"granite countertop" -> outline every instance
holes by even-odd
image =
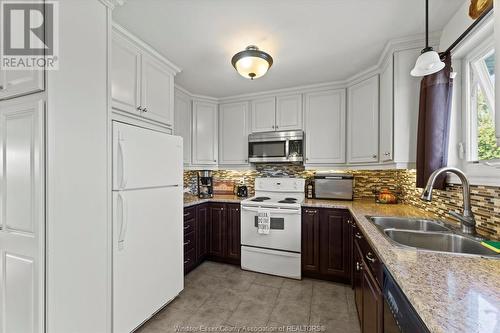
[[[306,200],[302,206],[348,209],[387,268],[393,276],[419,315],[431,332],[447,333],[456,332],[474,332],[489,333],[500,332],[500,260],[454,254],[436,253],[415,249],[398,247],[389,242],[366,217],[367,215],[420,217],[437,218],[434,214],[419,209],[412,206],[400,204],[396,205],[387,205],[377,204],[370,200],[356,200],[351,202],[324,200]]]
[[[500,332],[500,260],[455,254],[437,253],[397,246],[389,242],[366,217],[368,215],[375,216],[398,216],[438,218],[433,214],[409,205],[387,205],[377,204],[371,200],[339,201],[306,199],[302,206],[310,207],[348,209],[351,213],[366,236],[368,240],[430,331],[441,333],[457,333],[467,332],[496,333]],[[217,196],[211,199],[185,198],[185,207],[206,201],[225,202],[239,202],[243,199],[233,196]]]

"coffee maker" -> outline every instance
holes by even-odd
[[[208,170],[201,170],[203,171],[198,171],[197,175],[198,195],[199,198],[212,198],[213,196],[213,176],[212,171]]]

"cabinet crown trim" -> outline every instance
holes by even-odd
[[[141,49],[147,51],[151,55],[159,60],[168,67],[172,74],[175,75],[183,70],[174,64],[170,61],[163,55],[155,49],[150,45],[143,41],[139,38],[131,33],[123,27],[114,21],[112,24],[113,31],[119,34],[128,39],[135,44]],[[116,0],[121,1],[123,0]]]

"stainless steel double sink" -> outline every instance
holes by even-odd
[[[448,252],[493,257],[500,259],[500,255],[493,251],[481,245],[481,241],[470,236],[460,234],[451,227],[440,221],[417,218],[391,217],[366,217],[387,237],[394,242],[402,246],[423,249],[430,251],[441,252]]]

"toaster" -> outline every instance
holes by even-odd
[[[314,194],[315,198],[320,199],[330,199],[353,200],[354,177],[350,174],[330,173],[317,173],[314,178]]]

